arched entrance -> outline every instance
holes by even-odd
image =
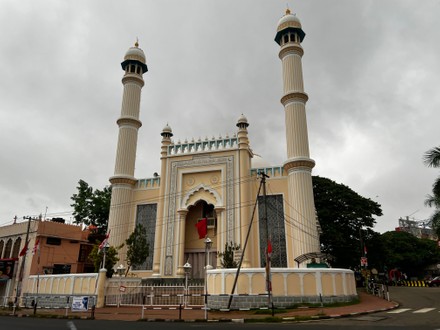
[[[214,205],[210,204],[203,200],[199,200],[189,207],[185,222],[185,239],[184,260],[189,262],[192,266],[191,272],[189,277],[195,279],[201,279],[205,277],[205,267],[206,259],[204,238],[199,238],[198,230],[196,226],[197,222],[207,217],[207,236],[212,240],[213,244],[209,254],[209,264],[214,268],[216,268],[217,260],[217,249],[216,238],[217,234],[216,229],[217,220],[216,213],[214,209]]]

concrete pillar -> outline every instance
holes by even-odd
[[[105,291],[106,277],[107,269],[103,268],[99,271],[97,282],[96,293],[97,297],[96,308],[100,308],[104,307],[105,303]]]

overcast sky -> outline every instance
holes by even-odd
[[[49,218],[59,216],[71,219],[70,197],[76,192],[77,183],[81,178],[95,188],[102,189],[113,174],[118,130],[116,121],[120,114],[122,95],[122,71],[120,64],[126,51],[139,37],[139,44],[146,54],[149,71],[144,76],[140,119],[144,123],[139,133],[136,173],[137,178],[147,178],[160,171],[160,133],[167,121],[172,128],[175,140],[234,134],[237,119],[242,112],[248,117],[251,148],[274,166],[286,161],[284,110],[279,100],[282,95],[281,63],[278,57],[279,46],[273,41],[278,21],[288,5],[301,21],[305,33],[303,64],[305,90],[308,94],[307,113],[311,157],[317,162],[313,173],[346,185],[360,194],[381,204],[384,215],[377,219],[376,231],[383,232],[396,228],[399,217],[411,216],[418,220],[427,219],[433,210],[425,207],[423,203],[440,171],[423,166],[423,153],[440,144],[440,30],[438,26],[440,0],[382,0],[360,1],[347,0],[267,1],[208,0],[188,1],[92,1],[0,0],[0,225],[12,223],[13,217],[33,216],[41,213]]]

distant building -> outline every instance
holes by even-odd
[[[25,259],[22,277],[22,288],[29,275],[46,274],[58,274],[94,272],[93,264],[87,258],[93,246],[88,240],[89,230],[83,230],[81,226],[65,224],[63,219],[58,218],[51,221],[44,221],[36,219],[0,227],[0,298],[15,296],[23,261]],[[26,234],[29,225],[28,247],[26,252],[25,246]]]
[[[408,216],[404,219],[399,217],[399,227],[394,228],[397,231],[404,231],[409,233],[419,238],[424,238],[434,240],[438,240],[437,236],[432,228],[429,220],[421,220],[423,221],[411,220]]]

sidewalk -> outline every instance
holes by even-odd
[[[275,317],[291,321],[308,318],[315,319],[344,317],[349,316],[371,313],[393,309],[397,307],[397,303],[388,301],[371,295],[361,291],[359,293],[360,302],[354,305],[338,307],[310,308],[300,308],[288,311],[284,313],[276,313]],[[179,308],[171,309],[168,306],[161,309],[149,307],[144,312],[144,319],[150,321],[200,321],[205,320],[205,311],[201,309],[183,309],[179,312]],[[113,320],[136,321],[141,319],[142,313],[142,307],[127,307],[108,307],[100,308],[95,310],[95,319],[100,320]],[[208,320],[213,321],[231,321],[242,322],[249,319],[264,319],[272,316],[269,309],[266,314],[260,314],[253,310],[249,311],[208,311]],[[58,309],[60,310],[37,310],[37,314],[42,316],[48,314],[62,317],[66,315],[66,310]],[[67,309],[67,316],[73,318],[77,317],[86,318],[90,318],[91,313],[73,312]],[[16,314],[23,317],[33,315],[33,310],[21,310]]]

